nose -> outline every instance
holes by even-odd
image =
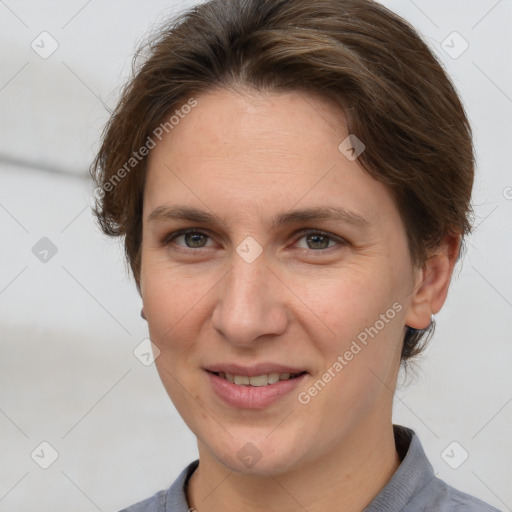
[[[270,268],[263,254],[250,263],[246,261],[235,252],[233,258],[230,272],[219,284],[217,300],[212,317],[213,326],[232,344],[240,346],[250,346],[259,339],[270,337],[284,333],[287,327],[288,318],[285,300],[286,288]]]

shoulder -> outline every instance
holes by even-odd
[[[426,512],[501,512],[498,509],[490,505],[471,495],[456,489],[437,477],[433,477],[432,479],[404,509],[404,512],[423,510]],[[420,502],[424,504],[421,509],[416,508],[416,504]]]
[[[188,512],[191,510],[188,506],[185,491],[186,484],[193,471],[197,468],[199,461],[195,460],[186,467],[178,476],[172,485],[166,490],[160,490],[152,496],[144,500],[125,508],[118,512]]]
[[[166,495],[167,491],[161,490],[152,496],[146,499],[121,510],[120,512],[164,512],[165,510]]]
[[[437,478],[418,437],[413,430],[394,424],[395,443],[402,462],[393,476],[379,494],[364,511],[368,512],[398,511],[403,512],[500,512],[499,510],[475,497],[456,489],[441,479]]]

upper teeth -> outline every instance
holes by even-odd
[[[229,381],[237,385],[264,386],[278,382],[280,380],[288,380],[292,376],[297,374],[283,373],[272,373],[249,377],[230,374],[229,373],[219,372],[219,376],[224,378]]]

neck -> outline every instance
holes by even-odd
[[[189,480],[187,494],[188,505],[201,512],[213,512],[221,509],[227,512],[255,512],[273,510],[288,512],[304,509],[310,512],[333,510],[362,511],[386,485],[401,463],[396,450],[391,420],[384,424],[374,424],[367,427],[358,426],[338,445],[317,459],[303,463],[284,473],[261,475],[242,474],[234,471],[222,464],[203,446],[199,444],[200,464]]]

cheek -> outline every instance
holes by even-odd
[[[316,338],[321,333],[325,334],[325,340],[337,349],[343,348],[343,343],[338,347],[336,341],[356,339],[359,334],[376,323],[379,330],[386,330],[392,324],[399,324],[398,306],[393,307],[394,302],[400,302],[402,285],[401,281],[387,271],[381,271],[373,267],[365,268],[348,268],[313,278],[306,281],[298,280],[293,286],[296,293],[310,312],[308,321],[311,329],[315,323]],[[385,315],[385,329],[382,327],[381,315]]]
[[[320,407],[331,407],[334,402],[344,410],[366,409],[372,405],[385,385],[391,389],[394,384],[394,373],[399,365],[404,309],[401,300],[402,280],[389,270],[369,266],[364,269],[354,267],[327,278],[314,280],[314,284],[304,284],[301,289],[305,302],[316,315],[310,314],[303,325],[308,324],[309,339],[316,345],[316,350],[321,355],[322,367],[318,369],[318,377],[326,383],[327,393],[321,392],[316,404]],[[323,384],[319,383],[316,387],[323,390]]]
[[[143,299],[148,322],[150,338],[161,352],[154,362],[165,389],[175,406],[187,422],[190,415],[201,415],[205,411],[195,410],[195,405],[200,398],[197,383],[198,352],[196,340],[200,338],[199,331],[202,324],[198,316],[201,310],[201,302],[210,287],[200,279],[192,279],[170,268],[163,269],[148,265],[143,277],[145,281]]]
[[[149,260],[142,272],[144,285],[142,297],[152,341],[164,352],[172,350],[191,350],[196,333],[195,329],[199,329],[199,322],[194,322],[194,316],[201,309],[201,305],[211,287],[208,280],[189,276],[179,270],[158,265],[152,265]]]

